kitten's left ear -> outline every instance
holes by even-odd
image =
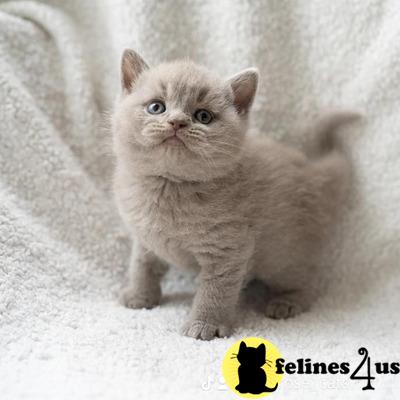
[[[259,74],[257,68],[250,68],[246,69],[230,78],[228,82],[232,89],[234,96],[234,104],[240,116],[241,115],[246,115],[249,111],[254,99],[256,93],[258,82]]]
[[[140,74],[145,70],[149,68],[146,63],[139,54],[134,51],[130,49],[126,49],[122,55],[121,68],[121,80],[122,88],[124,92],[130,93],[135,82]]]

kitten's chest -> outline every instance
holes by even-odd
[[[196,192],[186,191],[167,181],[151,181],[149,182],[135,182],[130,188],[129,195],[121,204],[122,211],[134,233],[147,247],[166,258],[171,258],[175,253],[189,250],[191,244],[200,233],[199,224],[200,220],[205,221],[202,217],[204,210],[201,209]]]

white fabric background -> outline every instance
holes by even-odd
[[[357,348],[367,346],[374,361],[398,361],[400,357],[399,331],[400,189],[400,4],[398,0],[220,1],[51,0],[40,2],[1,2],[0,8],[0,399],[126,399],[233,398],[232,394],[219,385],[221,360],[226,349],[242,336],[262,336],[276,344],[287,359],[309,357],[316,361],[358,361]],[[101,126],[101,113],[110,108],[119,86],[119,58],[124,47],[136,48],[150,64],[187,55],[227,76],[251,65],[260,68],[261,83],[254,109],[253,129],[279,139],[301,143],[300,128],[321,110],[333,105],[361,110],[367,118],[361,129],[353,128],[345,140],[353,155],[357,178],[354,187],[353,204],[340,228],[340,236],[327,263],[333,264],[333,284],[323,299],[308,313],[288,321],[271,321],[253,311],[243,310],[241,324],[232,338],[203,342],[179,336],[179,329],[188,311],[193,291],[192,278],[171,273],[165,283],[165,299],[162,306],[150,311],[124,309],[116,300],[127,264],[129,243],[108,191],[111,165]],[[361,392],[362,382],[350,381],[347,376],[292,376],[285,376],[278,391],[272,395],[277,399],[396,398],[400,388],[400,376],[377,376],[375,393]]]

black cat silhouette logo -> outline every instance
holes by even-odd
[[[251,347],[247,347],[246,343],[242,341],[239,348],[239,353],[236,355],[240,365],[238,369],[239,383],[236,387],[236,390],[243,393],[259,394],[265,392],[274,392],[277,388],[278,384],[277,382],[273,388],[266,387],[266,381],[267,377],[265,372],[261,367],[268,362],[270,366],[271,361],[265,359],[266,353],[266,347],[264,343],[260,344],[257,348]]]
[[[273,344],[261,338],[245,338],[235,343],[227,352],[224,358],[222,369],[225,381],[229,388],[239,396],[247,398],[259,398],[267,396],[278,389],[279,382],[282,378],[283,374],[276,374],[275,367],[275,363],[276,359],[281,358],[279,351]]]

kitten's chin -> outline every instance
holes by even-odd
[[[212,180],[230,174],[237,165],[240,158],[240,153],[235,154],[223,155],[218,154],[218,157],[211,158],[189,140],[182,139],[174,136],[170,136],[150,145],[138,145],[131,147],[130,158],[131,165],[130,169],[134,171],[136,175],[151,176],[161,176],[177,182],[189,181],[194,182],[203,182]]]
[[[167,138],[162,142],[163,145],[172,146],[186,146],[183,140],[181,139],[177,136],[171,136]]]

